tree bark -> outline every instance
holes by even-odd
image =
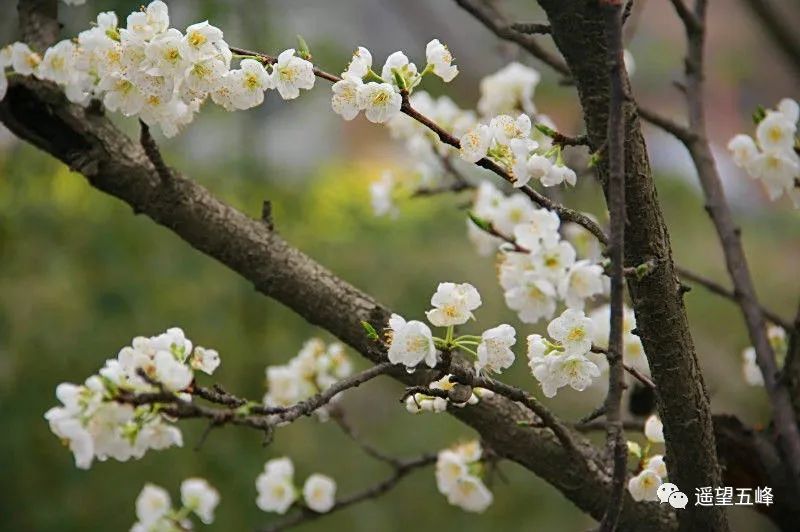
[[[691,497],[699,486],[722,486],[708,397],[698,363],[672,255],[669,235],[658,200],[644,140],[634,104],[629,101],[625,104],[626,127],[625,154],[626,211],[627,215],[625,253],[626,267],[651,262],[656,266],[642,279],[628,279],[628,285],[637,321],[637,332],[642,341],[657,388],[659,412],[664,424],[667,463],[670,480]],[[585,0],[539,0],[549,18],[555,43],[564,55],[577,87],[590,141],[594,150],[606,145],[610,80],[605,61],[606,51],[602,10],[598,2]],[[728,530],[728,525],[723,507],[697,507],[690,505],[678,514],[682,530]],[[608,192],[608,164],[604,159],[598,167],[607,196]],[[630,83],[625,79],[626,92]]]

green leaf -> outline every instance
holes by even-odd
[[[303,37],[299,34],[297,35],[298,45],[298,50],[299,56],[306,60],[310,60],[312,56],[309,48],[307,43]]]
[[[379,336],[377,332],[373,326],[365,320],[360,322],[366,333],[368,338],[372,340],[378,340]]]
[[[491,223],[485,219],[478,217],[473,211],[468,211],[468,215],[471,221],[479,228],[490,233],[491,229]]]
[[[763,106],[759,105],[753,113],[752,118],[755,124],[757,125],[765,118],[766,114],[766,110]]]

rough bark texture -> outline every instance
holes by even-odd
[[[373,342],[368,340],[360,323],[363,319],[381,329],[391,312],[290,245],[262,221],[253,219],[214,198],[206,189],[176,172],[169,181],[163,182],[141,147],[123,134],[103,116],[70,104],[56,87],[33,79],[15,78],[11,83],[6,98],[0,105],[0,120],[17,135],[51,154],[85,176],[93,186],[126,202],[135,212],[144,214],[173,231],[193,247],[223,263],[253,283],[259,291],[291,308],[310,322],[327,330],[374,362],[385,362],[385,353]],[[475,406],[457,410],[454,415],[479,432],[485,443],[499,454],[528,468],[558,489],[582,510],[600,520],[607,504],[610,481],[598,451],[579,433],[572,436],[582,450],[581,457],[567,454],[549,430],[519,426],[519,421],[531,421],[528,412],[509,400],[498,396]],[[654,503],[635,503],[626,495],[618,530],[674,530],[677,524],[672,513]],[[393,375],[406,383],[412,383],[414,377],[399,371]]]
[[[643,343],[657,388],[659,411],[665,427],[667,462],[670,480],[691,496],[697,487],[722,485],[717,457],[709,402],[698,363],[679,284],[672,258],[669,236],[658,201],[640,124],[635,115],[635,105],[631,102],[626,104],[627,130],[625,151],[627,224],[625,254],[626,266],[635,266],[651,261],[656,267],[641,280],[629,279],[629,289],[636,316],[638,333]],[[591,144],[595,150],[606,144],[609,92],[609,72],[605,65],[606,51],[602,11],[598,2],[590,0],[539,0],[549,17],[556,44],[564,55],[577,86]],[[718,507],[704,508],[690,505],[678,514],[683,530],[727,530],[728,526],[723,508]],[[607,190],[608,167],[604,162],[599,167],[604,186]]]

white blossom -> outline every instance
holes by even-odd
[[[158,351],[155,356],[154,360],[155,364],[155,377],[167,390],[176,391],[182,390],[186,388],[191,384],[193,377],[191,369],[176,359],[172,353],[167,351]]]
[[[209,375],[212,375],[221,362],[218,352],[213,349],[207,349],[197,345],[190,359],[190,364],[193,369],[199,370]]]
[[[563,276],[558,286],[559,295],[568,307],[583,310],[587,300],[604,292],[604,284],[603,280],[604,276],[603,269],[599,264],[594,264],[587,260],[580,260],[571,265],[568,269],[566,275]]]
[[[431,304],[434,308],[426,312],[426,316],[431,324],[438,327],[444,327],[463,324],[473,317],[472,311],[478,308],[481,304],[481,297],[475,287],[468,283],[457,284],[450,282],[440,283],[431,300]]]
[[[561,343],[567,355],[576,354],[582,355],[589,351],[591,346],[594,329],[594,325],[591,319],[586,316],[583,311],[574,309],[567,309],[557,318],[550,322],[547,328],[548,334],[553,338]]]
[[[76,76],[75,63],[77,50],[75,44],[69,40],[63,40],[53,46],[48,48],[41,63],[40,63],[36,72],[37,77],[49,80],[59,84],[65,85],[71,83]]]
[[[665,461],[663,455],[657,454],[647,459],[644,467],[654,472],[663,479],[667,476],[667,470]]]
[[[444,82],[450,82],[458,74],[458,70],[457,66],[451,64],[453,60],[452,55],[447,47],[441,43],[438,39],[432,39],[426,46],[426,57],[428,65],[432,68],[433,73],[441,78]]]
[[[791,121],[784,113],[775,111],[767,111],[766,115],[759,123],[756,130],[756,137],[763,151],[783,151],[792,149],[795,143],[796,123]]]
[[[522,111],[530,115],[536,114],[536,109],[533,102],[533,95],[541,75],[535,70],[514,61],[495,73],[482,79],[480,83],[480,99],[478,103],[478,110],[485,116],[492,116],[503,113],[510,113],[516,111]]]
[[[753,139],[748,135],[742,134],[738,134],[731,139],[727,146],[728,150],[732,153],[734,162],[738,166],[743,168],[749,166],[754,160],[758,154],[758,149]]]
[[[228,83],[231,101],[236,108],[241,109],[248,109],[262,104],[264,99],[264,92],[268,89],[272,87],[272,80],[263,65],[258,61],[251,59],[243,59],[240,64],[240,70],[230,71],[230,79]]]
[[[289,458],[270,460],[265,465],[264,472],[259,475],[256,480],[257,496],[256,503],[259,508],[266,512],[275,512],[281,514],[285,513],[298,497],[298,492],[293,483],[294,469]]]
[[[493,495],[481,480],[473,476],[465,476],[458,479],[447,495],[449,503],[470,512],[481,513],[487,509],[493,501]]]
[[[480,124],[466,132],[460,139],[460,154],[461,158],[470,163],[475,163],[486,156],[488,150],[492,139],[490,127]]]
[[[742,367],[742,372],[746,383],[752,386],[763,386],[764,384],[763,376],[756,362],[756,352],[753,347],[749,347],[742,351],[742,358],[743,362]]]
[[[359,46],[353,54],[353,56],[346,70],[343,74],[342,78],[353,78],[361,80],[367,75],[372,66],[372,55],[367,48]]]
[[[397,88],[397,83],[394,76],[394,70],[402,77],[408,89],[412,88],[418,83],[419,79],[417,68],[415,64],[410,62],[406,55],[402,51],[397,51],[388,56],[381,72],[381,79]]]
[[[664,443],[663,424],[657,415],[652,415],[647,418],[644,428],[645,437],[651,442],[656,443]]]
[[[30,75],[34,73],[41,62],[41,56],[37,53],[31,50],[27,44],[20,42],[16,42],[11,45],[11,64],[15,72],[22,75]]]
[[[220,498],[218,491],[211,486],[205,479],[199,478],[191,478],[183,481],[180,488],[181,496],[181,500],[184,506],[189,509],[197,515],[203,523],[208,524],[212,523],[214,519],[214,511],[219,502]]]
[[[402,364],[409,368],[414,368],[419,364],[423,362],[430,367],[435,367],[437,360],[437,355],[430,329],[427,325],[419,321],[408,321],[394,313],[389,320],[389,325],[392,330],[391,344],[387,353],[388,359],[392,364]]]
[[[516,342],[516,331],[510,325],[502,324],[501,325],[484,331],[481,336],[481,341],[476,350],[478,357],[475,365],[477,369],[498,373],[512,365],[515,359],[513,351],[510,349]]]
[[[331,478],[321,474],[315,473],[308,477],[303,487],[303,494],[306,505],[312,510],[319,513],[323,513],[327,512],[335,505],[336,482]]]
[[[146,484],[136,499],[136,515],[138,520],[142,523],[146,525],[154,523],[166,515],[172,509],[172,505],[170,497],[166,490],[161,487],[151,484]]]
[[[383,216],[388,215],[393,217],[396,216],[398,211],[393,198],[397,183],[393,173],[389,171],[384,171],[378,180],[372,182],[369,187],[372,210],[376,216]]]
[[[360,86],[357,91],[356,100],[359,108],[365,111],[365,115],[368,120],[374,123],[383,123],[388,121],[398,114],[400,110],[402,102],[402,98],[392,85],[388,83],[382,83],[370,82]]]
[[[331,103],[332,109],[344,119],[349,121],[355,118],[360,111],[358,100],[358,92],[363,83],[359,77],[351,77],[345,76],[343,79],[333,84],[332,89],[333,93]]]
[[[315,77],[313,70],[313,65],[308,61],[299,57],[295,56],[295,49],[287,49],[279,55],[277,61],[272,67],[272,82],[284,100],[298,98],[300,89],[308,90],[314,87]]]
[[[662,482],[661,478],[657,473],[650,469],[643,469],[640,473],[630,478],[628,482],[628,490],[632,497],[636,501],[654,501],[658,500],[657,491]]]

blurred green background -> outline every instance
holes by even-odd
[[[81,382],[136,335],[149,335],[180,325],[194,342],[220,350],[223,364],[214,379],[239,394],[259,399],[264,392],[264,366],[286,362],[310,336],[331,337],[254,291],[251,285],[123,204],[89,187],[83,178],[0,129],[0,426],[0,474],[4,487],[0,502],[0,530],[125,530],[135,521],[133,501],[147,480],[166,487],[176,499],[179,482],[189,476],[205,476],[223,495],[212,530],[248,530],[275,519],[255,507],[255,478],[268,458],[289,454],[295,461],[299,480],[316,471],[335,477],[343,495],[382,479],[389,472],[360,453],[334,425],[306,419],[278,431],[274,443],[263,448],[259,433],[235,428],[214,431],[199,451],[193,451],[205,424],[183,422],[185,448],[149,453],[138,463],[97,462],[89,472],[75,469],[71,454],[53,437],[41,415],[56,402],[53,389],[61,381]],[[421,316],[438,281],[472,282],[484,296],[478,326],[507,322],[517,326],[519,338],[543,328],[521,325],[502,302],[492,259],[477,258],[465,236],[464,196],[404,201],[398,219],[375,218],[370,211],[368,186],[385,168],[403,168],[402,151],[389,140],[385,130],[360,119],[346,124],[329,110],[329,89],[321,80],[315,90],[290,103],[268,94],[266,105],[243,114],[205,109],[187,131],[173,141],[160,140],[167,160],[238,208],[256,217],[263,199],[273,201],[276,226],[287,239],[349,281],[407,316]],[[514,58],[536,65],[492,37],[450,2],[353,0],[342,2],[168,1],[176,28],[207,18],[224,29],[230,43],[274,52],[294,45],[294,34],[303,33],[319,63],[332,72],[344,67],[353,47],[366,44],[379,62],[397,48],[423,63],[425,42],[436,36],[450,45],[462,73],[447,90],[462,107],[474,106],[478,80]],[[778,56],[733,1],[728,9],[716,2],[711,35],[710,108],[713,137],[763,301],[782,316],[791,316],[798,293],[800,219],[786,201],[767,203],[759,188],[730,166],[723,147],[733,133],[752,130],[748,115],[758,103],[770,106],[797,88]],[[415,527],[442,530],[583,530],[592,523],[551,487],[512,463],[501,465],[508,482],[494,478],[495,503],[480,517],[452,508],[436,490],[432,470],[419,471],[386,496],[305,526],[301,530],[399,531]],[[737,308],[695,287],[685,298],[715,412],[734,412],[753,424],[769,420],[763,390],[746,387],[740,373],[740,350],[749,344]],[[724,282],[722,258],[683,149],[657,132],[649,132],[650,148],[678,262]],[[402,387],[385,378],[348,393],[343,404],[353,425],[370,441],[399,456],[439,449],[475,434],[445,415],[409,416],[398,402]],[[628,47],[638,63],[633,83],[639,98],[681,114],[680,95],[669,85],[680,73],[680,32],[666,4],[638,1]],[[543,69],[544,80],[537,93],[536,104],[565,131],[581,131],[573,89],[560,87],[549,71]],[[83,8],[62,7],[66,35],[75,35],[99,10],[116,9],[122,20],[139,2],[89,0]],[[561,393],[547,404],[572,420],[590,411],[603,397],[599,392]],[[589,176],[562,200],[604,218],[601,192]],[[765,519],[737,508],[736,530],[771,530]],[[505,378],[539,393],[521,357]],[[509,7],[523,21],[541,16],[524,1]],[[0,23],[0,43],[14,40],[14,16]],[[121,120],[122,127],[135,134],[135,123]],[[435,80],[427,85],[434,94],[442,92]],[[523,357],[524,340],[515,349]]]

